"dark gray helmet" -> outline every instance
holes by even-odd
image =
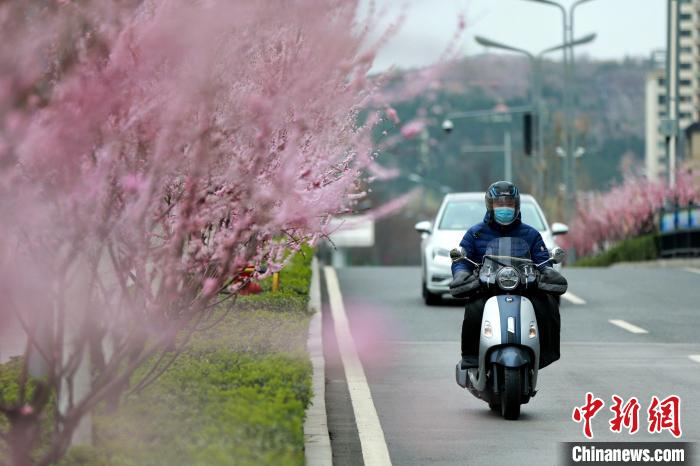
[[[520,211],[520,197],[518,188],[513,183],[505,181],[497,181],[489,186],[485,195],[485,199],[486,209],[493,218],[493,204],[495,199],[511,199],[514,201],[515,213],[515,218],[517,218]]]

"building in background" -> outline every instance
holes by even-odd
[[[684,167],[693,169],[697,173],[700,169],[700,122],[695,122],[685,129],[685,138]]]
[[[678,35],[678,99],[679,155],[683,153],[685,130],[692,124],[700,120],[698,112],[700,105],[700,0],[692,0],[680,4]],[[646,88],[645,122],[646,128],[646,146],[645,161],[647,177],[654,180],[665,178],[668,172],[668,162],[665,137],[661,132],[661,120],[667,117],[667,91],[665,79],[665,50],[652,54],[652,69],[647,77]]]
[[[654,69],[647,74],[645,96],[645,173],[649,179],[656,180],[666,175],[667,163],[666,144],[665,139],[660,130],[661,121],[666,115],[665,99],[666,95],[664,75],[665,71],[663,63],[659,66],[657,62],[652,59]]]

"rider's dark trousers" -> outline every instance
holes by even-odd
[[[559,359],[560,355],[560,330],[561,326],[558,299],[548,294],[538,292],[526,295],[532,301],[536,316],[540,335],[540,369]],[[467,303],[462,327],[461,340],[461,347],[462,357],[474,361],[478,358],[481,323],[485,303],[488,298],[478,298]]]

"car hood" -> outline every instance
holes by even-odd
[[[430,242],[433,246],[437,246],[449,250],[460,247],[458,246],[465,233],[464,231],[456,230],[436,230],[433,234]]]

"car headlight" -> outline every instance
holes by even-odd
[[[516,270],[512,267],[502,267],[498,272],[496,278],[497,283],[500,288],[504,290],[509,291],[515,289],[519,284],[520,279],[519,275]]]
[[[449,250],[445,249],[446,248],[435,247],[432,251],[432,258],[435,260],[436,256],[440,256],[449,257]]]

